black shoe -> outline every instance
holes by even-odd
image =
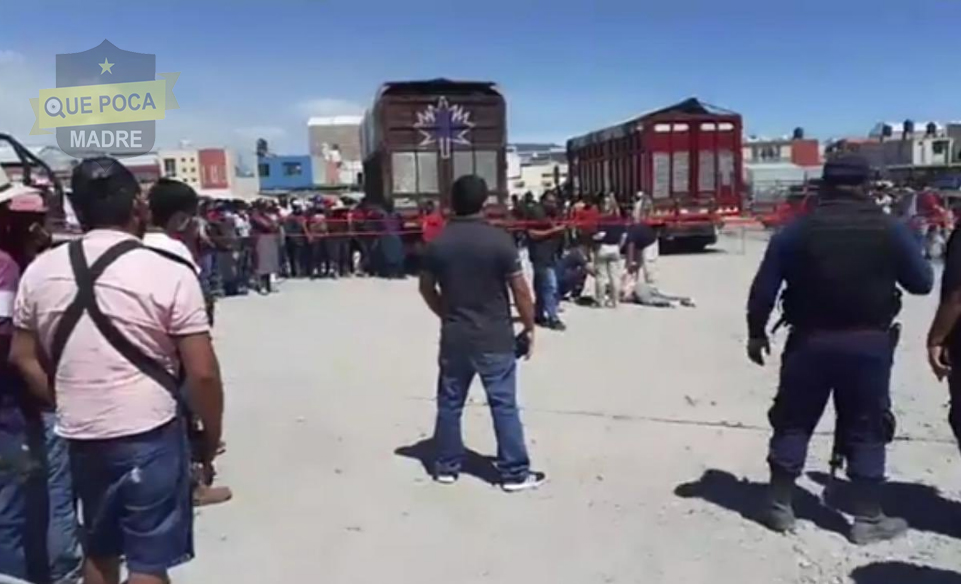
[[[536,317],[534,321],[536,326],[545,327],[549,327],[549,322],[547,319],[540,317]]]
[[[567,329],[566,325],[558,319],[559,320],[554,320],[549,322],[546,326],[552,330],[560,332],[566,331]]]
[[[901,518],[887,517],[882,511],[880,501],[880,491],[883,483],[858,480],[852,480],[855,491],[854,522],[849,535],[849,540],[856,545],[865,545],[894,539],[906,533],[909,527],[908,522]]]
[[[513,481],[506,481],[502,483],[502,489],[506,492],[512,493],[535,489],[544,484],[547,480],[546,473],[531,471],[524,479]]]
[[[796,525],[796,520],[793,509],[793,493],[795,486],[795,478],[781,474],[772,473],[771,481],[768,489],[766,505],[761,519],[763,524],[775,532],[782,533],[794,532]]]

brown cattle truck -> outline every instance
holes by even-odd
[[[384,84],[379,90],[373,105],[367,112],[361,130],[361,140],[364,159],[364,189],[367,200],[375,205],[391,201],[404,218],[406,231],[419,228],[418,214],[425,202],[432,201],[441,208],[447,208],[453,182],[462,175],[476,174],[486,181],[492,195],[492,203],[506,200],[506,107],[504,98],[492,82],[437,80],[392,82]]]

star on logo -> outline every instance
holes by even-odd
[[[112,74],[112,66],[116,63],[109,63],[109,62],[106,57],[104,63],[98,65],[101,67],[101,75],[106,72]]]
[[[417,113],[417,123],[413,126],[419,130],[423,138],[420,146],[425,146],[436,143],[442,159],[449,159],[453,144],[471,145],[468,135],[475,125],[471,120],[471,113],[462,106],[458,105],[451,106],[446,97],[441,97],[436,105],[430,105],[423,111]]]

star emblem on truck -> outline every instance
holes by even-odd
[[[446,97],[441,97],[436,105],[429,105],[425,110],[416,113],[417,121],[414,126],[421,134],[423,139],[420,145],[425,146],[437,143],[441,158],[449,160],[453,144],[470,145],[469,134],[476,124],[471,119],[471,113],[462,106],[458,105],[450,105]]]

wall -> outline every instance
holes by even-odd
[[[313,175],[313,163],[309,155],[277,155],[258,158],[258,173],[260,180],[260,190],[288,190],[309,189],[314,186]],[[296,166],[297,174],[291,173]]]
[[[522,165],[520,169],[520,174],[516,177],[508,180],[509,194],[522,195],[530,190],[535,196],[540,196],[544,191],[555,188],[554,177],[554,170],[556,166],[559,170],[560,182],[561,186],[568,178],[568,164],[544,164]]]
[[[309,154],[313,156],[321,156],[325,147],[330,148],[336,146],[345,160],[358,161],[362,160],[360,140],[360,128],[363,118],[359,116],[338,116],[340,117],[312,118],[308,123]]]
[[[200,183],[200,188],[207,189],[225,189],[230,187],[230,177],[234,171],[231,165],[228,165],[227,154],[225,150],[221,149],[203,149],[198,151],[197,159],[199,163]]]
[[[201,188],[199,158],[197,150],[162,150],[157,152],[160,160],[160,168],[161,176],[180,180],[196,189]]]
[[[817,140],[809,139],[792,141],[791,146],[790,161],[795,164],[801,166],[816,166],[822,163],[822,158],[820,145]]]

